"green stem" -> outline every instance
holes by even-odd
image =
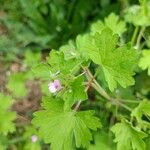
[[[107,99],[110,100],[112,104],[118,106],[119,105],[126,109],[130,111],[133,111],[130,109],[131,108],[126,105],[122,103],[116,99],[109,96],[107,96],[109,95],[104,93],[107,93],[102,90],[98,88],[100,87],[98,87],[93,84],[92,83],[93,88],[101,95]]]
[[[101,95],[105,98],[109,100],[111,100],[111,98],[101,87],[96,85],[97,84],[92,83],[92,87]]]
[[[74,108],[73,110],[76,111],[79,109],[81,102],[82,101],[78,101],[78,102]]]
[[[142,27],[137,38],[136,46],[139,50],[141,40],[143,35],[143,33],[145,29],[145,27]]]
[[[93,88],[96,88],[101,95],[107,99],[109,99],[110,101],[111,98],[99,84],[95,79],[95,78],[89,70],[90,69],[85,69],[87,70],[87,74],[89,77],[89,78],[93,79],[94,84],[91,84],[95,87]]]
[[[137,34],[139,30],[139,26],[136,26],[131,40],[131,44],[134,46]]]
[[[125,100],[121,99],[121,102],[134,103],[140,103],[140,101],[132,100]]]
[[[115,98],[109,96],[109,94],[107,94],[107,93],[99,84],[95,79],[95,77],[94,80],[93,77],[94,77],[90,71],[87,67],[86,69],[84,67],[84,70],[86,70],[86,73],[88,78],[89,79],[93,79],[92,87],[101,95],[108,100],[111,101],[112,104],[115,105],[119,105],[128,110],[128,111],[132,111],[130,107],[127,106],[120,101]]]
[[[122,103],[119,103],[119,105],[131,112],[133,110],[131,108],[126,105]]]

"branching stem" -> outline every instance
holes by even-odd
[[[102,96],[108,100],[111,101],[112,105],[118,105],[128,110],[128,111],[132,111],[131,108],[126,105],[119,100],[110,96],[109,95],[100,85],[95,79],[96,78],[92,78],[94,77],[88,68],[84,68],[84,72],[86,69],[86,74],[88,77],[88,79],[93,79],[92,87]]]
[[[100,85],[96,80],[94,75],[93,77],[93,75],[88,68],[82,67],[86,76],[88,80],[88,82],[87,86],[86,91],[88,90],[89,86],[91,86],[102,96],[111,102],[112,105],[120,106],[124,108],[129,111],[132,111],[132,109],[126,105],[125,106],[124,102],[133,103],[140,103],[137,101],[127,100],[114,98],[109,95]],[[77,111],[79,109],[81,102],[82,101],[79,101],[74,108],[74,111]]]

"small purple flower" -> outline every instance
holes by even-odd
[[[60,91],[62,87],[60,81],[58,80],[54,80],[54,81],[49,83],[48,86],[50,92],[53,93]]]
[[[34,144],[38,139],[39,138],[35,135],[32,135],[31,140]]]

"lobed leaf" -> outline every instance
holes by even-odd
[[[79,147],[87,147],[92,139],[92,135],[90,131],[91,130],[95,130],[100,127],[100,123],[98,118],[94,117],[94,112],[92,111],[80,111],[82,112],[69,111],[67,112],[63,111],[63,101],[59,99],[51,99],[45,98],[47,99],[43,99],[43,103],[42,105],[44,109],[44,110],[35,113],[35,117],[32,122],[33,122],[33,124],[40,128],[39,132],[40,132],[41,137],[43,137],[46,143],[51,143],[51,148],[54,150],[60,150],[73,149],[74,145],[73,144],[75,139],[76,146]]]
[[[15,124],[13,122],[16,118],[16,113],[9,110],[12,104],[11,97],[4,95],[1,93],[0,94],[0,134],[4,135],[6,136],[9,132],[13,133],[11,132],[15,131]]]
[[[140,60],[139,65],[143,70],[148,69],[148,75],[150,75],[150,50],[143,50],[142,52],[143,56]]]
[[[108,28],[110,28],[113,32],[114,34],[118,34],[120,37],[126,30],[126,26],[125,22],[119,19],[119,16],[113,13],[109,14],[104,20],[104,22],[103,22],[99,20],[96,22],[92,24],[91,28],[91,32],[93,35],[98,32],[99,33],[101,33],[103,29],[107,27]]]
[[[139,130],[138,130],[132,126],[129,122],[125,121],[123,121],[123,122],[115,124],[112,128],[113,129],[111,129],[114,134],[115,134],[115,138],[114,142],[118,143],[117,144],[117,150],[132,150],[130,149],[137,150],[145,150],[146,146],[144,141],[142,140],[148,135],[143,132]]]
[[[150,128],[150,122],[148,120],[150,119],[148,118],[144,120],[143,119],[144,114],[146,117],[150,117],[150,102],[146,100],[142,100],[144,101],[141,101],[139,105],[134,109],[132,111],[131,116],[136,118],[138,123],[138,126],[141,127],[146,128]]]
[[[118,37],[115,33],[114,35],[111,30],[107,28],[106,28],[100,33],[102,34],[96,33],[89,49],[89,55],[93,62],[100,65],[104,73],[105,77],[105,79],[107,82],[110,90],[112,91],[117,87],[117,83],[119,83],[122,87],[126,88],[126,87],[134,84],[134,80],[132,76],[134,75],[134,67],[136,66],[138,58],[138,54],[137,53],[131,46],[127,44],[123,46],[117,48],[116,46],[117,46]]]

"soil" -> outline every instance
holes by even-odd
[[[14,98],[13,96],[13,99],[15,99],[14,104],[13,104],[11,109],[17,113],[17,117],[16,122],[17,126],[23,126],[27,124],[30,124],[31,122],[33,112],[38,110],[40,107],[41,98],[42,96],[40,86],[38,81],[36,80],[29,80],[28,82],[27,80],[26,86],[29,92],[28,92],[27,96],[18,99]],[[19,72],[22,70],[22,66],[19,64],[15,62],[12,62],[9,67],[5,67],[8,66],[4,62],[0,60],[0,92],[1,92],[7,95],[10,95],[10,93],[7,89],[6,87],[8,75],[13,72],[13,73],[18,72]]]

